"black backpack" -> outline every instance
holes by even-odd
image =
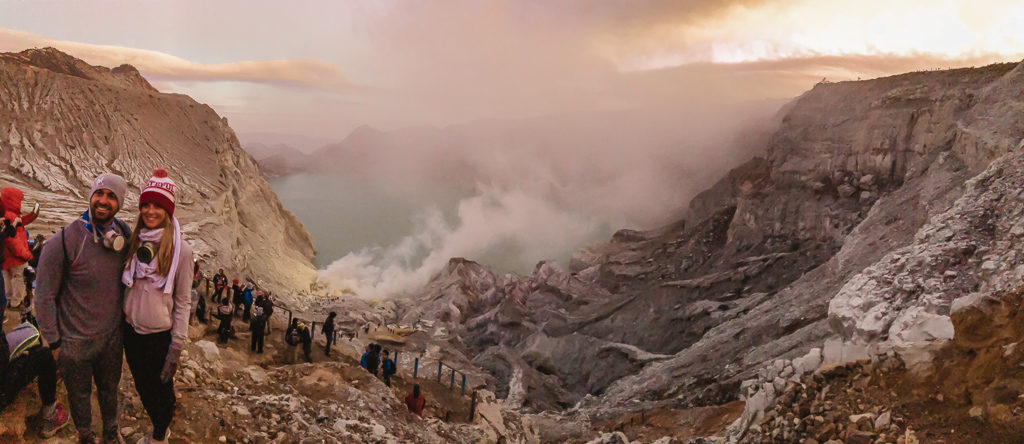
[[[297,328],[289,328],[285,338],[287,344],[294,346],[300,343],[299,333]]]

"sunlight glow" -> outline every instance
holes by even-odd
[[[1020,31],[1024,18],[1024,2],[987,0],[965,1],[943,0],[907,0],[901,1],[869,0],[855,3],[841,0],[800,0],[786,4],[770,2],[751,8],[733,7],[715,19],[680,25],[676,29],[653,32],[648,38],[660,42],[659,48],[636,55],[623,51],[612,55],[624,70],[663,68],[693,62],[734,63],[818,56],[881,55],[910,57],[923,55],[945,59],[961,59],[985,54],[1006,56],[1006,60],[1018,60],[1024,55],[1024,32]]]

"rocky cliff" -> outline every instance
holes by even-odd
[[[580,428],[647,409],[683,410],[746,399],[746,411],[732,428],[735,437],[764,420],[764,412],[791,381],[816,371],[823,362],[856,360],[891,354],[911,365],[930,362],[931,351],[954,336],[948,316],[957,300],[975,291],[985,295],[1008,289],[1019,280],[1017,230],[1021,143],[1024,133],[1024,65],[1001,64],[978,68],[913,73],[865,81],[819,84],[788,105],[763,157],[745,163],[692,201],[685,220],[648,232],[621,231],[608,243],[578,251],[569,270],[542,262],[530,276],[493,276],[474,263],[454,262],[405,308],[404,320],[428,317],[446,322],[444,332],[494,376],[495,391],[530,410],[568,409],[570,427]]]
[[[27,200],[41,203],[41,219],[29,228],[44,234],[61,226],[84,211],[90,183],[97,173],[114,172],[127,178],[131,192],[119,215],[133,223],[140,185],[144,185],[155,167],[165,167],[178,185],[176,196],[177,216],[198,255],[214,267],[221,267],[278,289],[307,288],[316,276],[310,261],[314,251],[311,238],[294,215],[284,209],[250,157],[241,148],[226,119],[219,117],[212,108],[183,95],[159,93],[130,64],[111,69],[90,65],[50,47],[0,55],[0,182],[24,189]]]

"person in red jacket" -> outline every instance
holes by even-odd
[[[21,206],[24,196],[21,190],[11,187],[0,190],[0,199],[3,203],[4,212],[3,217],[7,222],[15,227],[15,235],[3,240],[4,260],[1,267],[5,283],[6,298],[10,307],[15,308],[21,305],[26,295],[24,276],[24,270],[28,261],[32,259],[32,253],[28,245],[28,237],[25,226],[33,222],[38,216],[38,206],[30,213],[21,214]]]
[[[408,395],[405,399],[405,402],[409,411],[421,417],[425,404],[425,397],[422,395],[419,384],[415,384],[413,388],[413,392]]]

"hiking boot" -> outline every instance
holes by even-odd
[[[53,436],[61,429],[70,424],[70,416],[66,409],[62,405],[57,404],[52,415],[43,418],[42,435],[45,438],[49,438]]]
[[[105,430],[103,434],[103,439],[102,444],[125,444],[125,441],[119,430],[116,428],[112,430]]]

